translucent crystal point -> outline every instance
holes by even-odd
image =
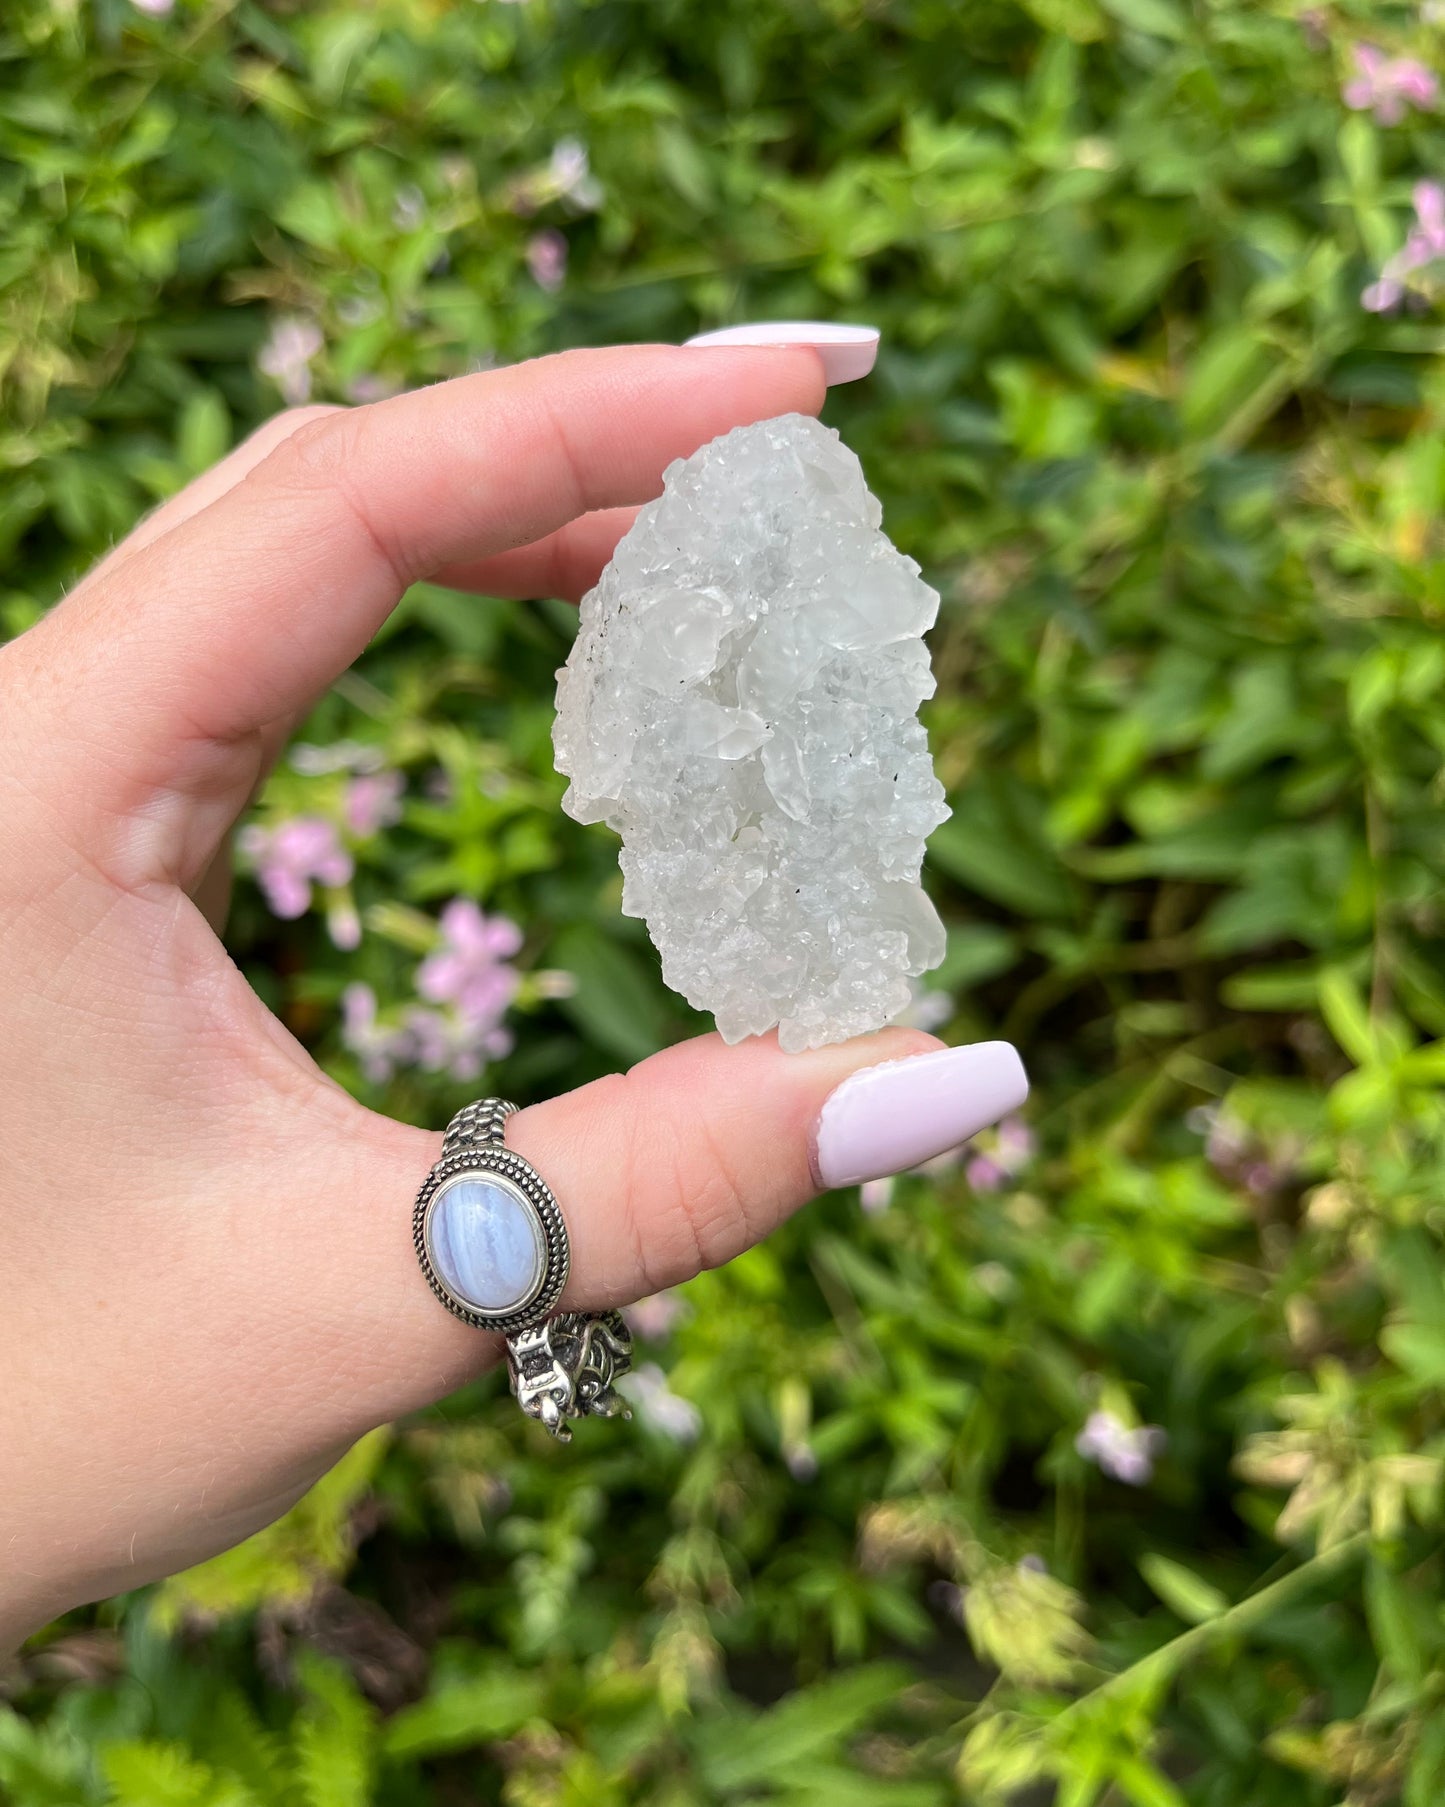
[[[935,687],[922,634],[933,624],[940,599],[881,530],[881,510],[853,453],[815,419],[792,415],[737,429],[667,469],[662,497],[645,506],[582,607],[576,644],[557,681],[556,765],[571,781],[563,807],[580,822],[605,822],[622,836],[623,910],[646,920],[668,984],[714,1018],[729,1043],[778,1025],[782,1048],[795,1051],[876,1029],[907,1007],[911,979],[942,960],[945,931],[918,881],[926,836],[949,815],[915,711]]]

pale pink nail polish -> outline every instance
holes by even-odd
[[[815,1133],[814,1170],[823,1188],[843,1187],[903,1172],[953,1148],[1023,1104],[1030,1088],[1018,1051],[1008,1042],[994,1041],[946,1049],[861,1069],[838,1086],[824,1102]]]
[[[819,354],[828,386],[857,380],[872,371],[881,335],[876,328],[860,325],[799,321],[780,321],[743,324],[700,334],[685,342],[690,346],[808,346]]]

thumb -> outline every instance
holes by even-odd
[[[947,1048],[919,1031],[895,1029],[803,1054],[783,1054],[772,1036],[728,1046],[713,1034],[667,1049],[630,1070],[518,1112],[506,1123],[506,1144],[532,1165],[554,1193],[569,1230],[570,1276],[560,1309],[594,1309],[628,1303],[726,1261],[762,1238],[817,1191],[902,1172],[958,1145],[1024,1102],[1029,1087],[1018,1053],[1005,1041]],[[461,1324],[432,1296],[417,1265],[411,1241],[411,1200],[438,1152],[438,1136],[366,1114],[367,1133],[342,1154],[333,1143],[327,1197],[344,1201],[341,1211],[293,1221],[292,1235],[320,1239],[306,1272],[305,1316],[348,1352],[348,1410],[375,1424],[431,1402],[496,1358],[496,1339]],[[481,1297],[493,1290],[484,1265],[471,1277]],[[486,1250],[465,1257],[485,1265]],[[366,1424],[351,1416],[351,1435]]]
[[[1005,1041],[948,1048],[918,1031],[894,1030],[800,1055],[782,1053],[771,1035],[729,1047],[713,1034],[667,1049],[630,1070],[519,1113],[507,1126],[507,1143],[536,1167],[556,1195],[569,1224],[572,1275],[562,1306],[581,1309],[624,1304],[726,1262],[762,1238],[818,1191],[898,1173],[949,1150],[1024,1102],[1029,1088],[1018,1053]]]

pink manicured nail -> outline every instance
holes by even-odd
[[[843,1187],[903,1172],[953,1148],[1022,1105],[1028,1095],[1029,1083],[1017,1050],[1008,1042],[996,1041],[951,1048],[865,1068],[849,1077],[825,1100],[815,1134],[814,1169],[823,1188]]]
[[[809,346],[820,354],[828,386],[856,380],[867,375],[873,367],[880,338],[878,329],[867,326],[803,321],[783,321],[743,324],[697,335],[685,342],[691,346]]]

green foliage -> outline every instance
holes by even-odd
[[[120,0],[14,0],[0,25],[0,630],[19,633],[109,542],[280,402],[257,361],[279,319],[314,323],[313,394],[344,401],[567,345],[680,336],[732,318],[833,315],[884,327],[878,373],[828,406],[884,499],[890,528],[943,591],[930,730],[956,815],[932,844],[931,885],[949,924],[947,1035],[1014,1037],[1033,1071],[1039,1155],[995,1189],[956,1170],[903,1180],[881,1214],[835,1196],[724,1272],[699,1278],[654,1354],[702,1422],[690,1443],[645,1414],[554,1451],[514,1419],[495,1378],[361,1453],[276,1529],[193,1575],[50,1629],[3,1684],[0,1795],[22,1807],[78,1803],[803,1803],[1433,1807],[1445,1794],[1445,1617],[1441,1611],[1445,1225],[1445,817],[1445,333],[1438,310],[1370,315],[1358,298],[1405,236],[1412,183],[1445,165],[1438,111],[1386,125],[1340,101],[1357,42],[1445,64],[1442,33],[1405,4],[1276,0],[522,0],[185,0],[157,19]],[[436,1124],[476,1087],[412,1071],[370,1080],[338,1040],[338,996],[355,979],[399,1007],[448,897],[470,895],[525,927],[518,1049],[492,1075],[504,1094],[548,1094],[697,1028],[620,908],[613,846],[561,817],[549,753],[551,674],[567,647],[567,610],[462,598],[422,585],[304,731],[309,744],[358,741],[409,780],[401,823],[354,840],[361,948],[337,953],[317,913],[283,926],[242,886],[232,940],[259,990],[347,1085],[395,1114]],[[1141,1486],[1104,1475],[1074,1444],[1091,1411],[1168,1435]],[[342,777],[284,763],[261,817],[340,813]],[[555,293],[528,273],[529,241],[561,230],[571,261]],[[565,191],[551,152],[581,140],[602,195]]]

